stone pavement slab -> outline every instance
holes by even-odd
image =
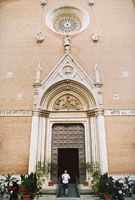
[[[38,198],[36,197],[35,196],[34,200],[101,200],[97,197],[92,195],[81,195],[81,197],[79,198],[70,198],[66,197],[62,198],[56,198],[56,195],[42,195],[42,196]],[[135,200],[135,197],[125,197],[124,200]],[[0,200],[9,200],[9,196],[8,198],[6,197],[0,197]],[[21,198],[17,199],[20,200],[20,199]]]

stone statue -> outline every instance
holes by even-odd
[[[93,33],[92,34],[92,38],[93,42],[96,42],[94,43],[98,42],[99,38],[99,36],[97,34]]]
[[[67,35],[64,41],[65,52],[69,51],[70,49],[70,37]]]
[[[100,83],[101,82],[100,77],[100,75],[97,63],[96,62],[94,67],[95,73],[96,83]]]
[[[41,68],[40,63],[39,63],[36,69],[36,78],[35,83],[40,83],[40,74]]]
[[[42,6],[46,5],[47,1],[48,0],[40,0]]]
[[[40,32],[38,33],[37,34],[37,42],[40,43],[44,41],[44,34]]]

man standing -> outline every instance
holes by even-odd
[[[67,170],[64,170],[64,174],[62,174],[62,178],[63,188],[66,196],[68,196],[68,185],[70,177],[68,173],[67,174]]]

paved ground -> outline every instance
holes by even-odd
[[[81,195],[81,197],[79,198],[67,198],[69,197],[61,198],[56,198],[56,196],[54,195],[45,195],[41,197],[40,196],[38,200],[99,200],[101,199],[97,197],[92,195]],[[135,197],[127,198],[125,196],[124,200],[135,200]],[[33,199],[35,200],[38,198]]]
[[[99,200],[99,198],[92,195],[81,195],[81,197],[79,198],[67,198],[69,197],[61,198],[56,198],[56,195],[42,195],[42,196],[38,198],[38,200]],[[124,200],[135,200],[135,197],[132,197],[128,198],[130,197],[125,197]],[[4,197],[0,197],[0,200],[8,200],[9,198]],[[37,200],[37,198],[36,196],[34,199],[35,200]],[[20,199],[21,198],[17,199],[20,200]]]

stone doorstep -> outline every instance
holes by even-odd
[[[42,193],[45,194],[56,194],[56,185],[52,186],[48,186],[46,189],[42,189]],[[91,188],[88,186],[83,186],[81,183],[80,185],[80,194],[91,194],[92,192]]]
[[[99,198],[95,196],[91,195],[81,195],[80,198],[72,197],[64,197],[58,198],[54,195],[44,195],[40,197],[39,196],[38,200],[99,200]],[[38,199],[36,197],[35,196],[34,200]]]

